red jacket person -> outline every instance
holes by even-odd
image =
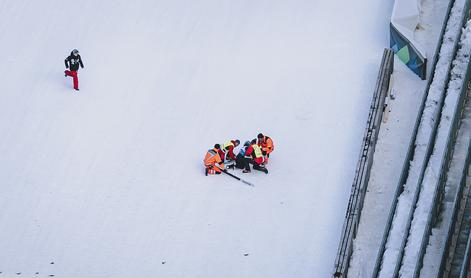
[[[236,156],[234,153],[234,148],[238,146],[239,146],[240,142],[237,138],[236,140],[231,140],[227,142],[223,145],[223,151],[224,151],[226,155],[225,156],[226,160],[230,160],[234,161],[236,160]]]
[[[264,172],[268,175],[268,170],[264,167],[261,165],[263,161],[263,156],[261,148],[257,144],[257,140],[253,139],[251,142],[250,146],[246,149],[245,154],[245,166],[243,172],[243,173],[247,173],[251,172],[250,168],[250,164],[254,165],[253,166],[253,169],[258,170]]]

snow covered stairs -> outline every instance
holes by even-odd
[[[418,277],[422,268],[424,256],[432,226],[435,222],[439,203],[442,196],[440,190],[443,185],[452,154],[461,114],[464,96],[466,92],[463,88],[469,80],[469,72],[468,67],[471,51],[470,26],[465,30],[461,39],[461,48],[458,52],[453,62],[453,68],[450,75],[451,61],[455,54],[463,20],[467,18],[469,1],[456,0],[447,23],[447,27],[440,50],[440,56],[435,69],[433,81],[430,86],[425,106],[423,110],[414,145],[413,160],[405,162],[410,164],[406,181],[399,185],[404,187],[393,208],[394,216],[385,235],[387,239],[382,251],[378,257],[373,277]]]
[[[469,267],[470,266],[466,267],[465,262],[466,262],[465,257],[470,255],[469,252],[471,236],[471,196],[469,190],[471,186],[471,180],[468,175],[466,185],[466,193],[467,193],[464,197],[464,206],[459,213],[461,215],[460,222],[455,223],[457,227],[456,232],[454,235],[454,239],[453,252],[449,254],[447,266],[444,273],[443,277],[466,277],[467,272],[469,272]]]
[[[471,93],[468,88],[468,95],[456,140],[450,165],[446,175],[446,181],[440,187],[441,202],[433,204],[439,208],[434,218],[435,225],[432,229],[425,253],[422,269],[420,273],[420,277],[447,277],[447,273],[449,274],[453,258],[457,259],[461,256],[455,256],[455,252],[457,243],[458,236],[463,233],[464,226],[461,225],[464,215],[471,214],[471,204],[470,200],[471,196],[470,180],[466,181],[466,177],[468,173],[468,167],[471,157],[470,153],[471,139],[471,103],[470,101]],[[465,233],[470,229],[465,227]],[[457,277],[453,275],[450,277]]]
[[[414,213],[402,261],[402,265],[399,273],[405,277],[417,277],[421,270],[426,247],[428,246],[430,232],[437,218],[439,204],[453,153],[453,151],[459,128],[465,98],[467,94],[467,84],[469,80],[470,73],[469,68],[469,58],[471,54],[471,23],[468,22],[466,28],[463,32],[460,43],[460,48],[453,62],[453,67],[444,102],[441,112],[440,120],[434,143],[433,151],[429,159],[428,163],[420,189],[420,194],[416,204]]]

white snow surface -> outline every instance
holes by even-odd
[[[461,36],[458,52],[453,62],[453,66],[447,88],[442,111],[441,109],[440,121],[435,140],[434,149],[427,166],[422,183],[419,197],[416,206],[407,243],[404,252],[400,275],[404,277],[409,277],[413,276],[419,255],[420,247],[424,235],[429,232],[427,228],[427,223],[433,206],[435,193],[438,189],[438,182],[439,176],[442,171],[442,167],[445,162],[444,157],[452,130],[451,131],[452,123],[455,117],[455,112],[458,108],[458,102],[468,65],[471,52],[471,24],[468,23]]]
[[[462,11],[464,6],[465,1],[461,0],[456,0],[451,11],[444,36],[432,82],[428,93],[417,136],[415,143],[414,160],[410,162],[409,173],[404,189],[399,198],[396,210],[383,257],[381,269],[379,275],[381,277],[392,277],[397,263],[398,256],[402,249],[402,244],[411,212],[413,211],[412,205],[416,191],[420,190],[419,181],[421,169],[424,167],[426,152],[429,144],[434,121],[439,120],[441,104],[444,98],[443,94],[446,83],[447,75],[452,63],[453,55],[453,48],[455,44],[459,39],[459,32],[461,28]]]
[[[383,48],[388,44],[388,23],[390,4],[372,0],[357,2],[331,1],[183,1],[115,1],[2,0],[0,4],[0,199],[0,277],[24,276],[33,277],[149,277],[328,277],[332,269],[363,132]],[[202,163],[206,149],[235,137],[242,141],[253,138],[259,131],[273,137],[276,148],[268,166],[270,174],[254,173],[243,177],[256,184],[253,189],[226,176],[204,177]],[[73,92],[70,79],[63,76],[63,60],[73,47],[80,50],[86,68],[79,70],[80,93]]]

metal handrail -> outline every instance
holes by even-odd
[[[357,166],[347,210],[343,227],[341,239],[335,262],[333,277],[346,277],[352,252],[353,239],[356,235],[367,186],[371,169],[376,142],[382,118],[385,98],[389,88],[390,77],[393,70],[393,60],[394,54],[391,49],[384,49],[383,56],[381,64],[370,110],[359,160]]]
[[[463,259],[463,263],[461,267],[460,274],[460,278],[462,278],[467,277],[468,271],[470,264],[471,254],[471,231],[468,235],[468,238],[466,247],[465,251],[465,255]],[[465,164],[464,171],[468,171],[470,156],[471,149],[471,145],[470,143],[470,147],[468,150],[467,163]],[[466,176],[464,173],[462,181],[463,185],[466,181]]]
[[[465,253],[465,257],[464,257],[462,266],[460,272],[460,278],[464,278],[467,277],[469,265],[470,265],[470,261],[471,243],[471,232],[469,235],[468,233],[468,238]]]

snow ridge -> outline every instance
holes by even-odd
[[[464,0],[457,0],[453,5],[444,35],[443,42],[440,48],[439,56],[433,78],[422,115],[415,144],[414,160],[410,162],[409,173],[403,192],[399,196],[395,214],[384,253],[379,277],[392,277],[396,269],[402,248],[410,216],[413,212],[412,206],[419,187],[420,179],[422,170],[426,161],[427,152],[431,139],[434,124],[438,118],[448,75],[451,65],[455,46],[459,37],[461,26],[462,13],[465,2]]]
[[[449,139],[453,131],[452,128],[458,105],[460,93],[462,88],[469,61],[469,56],[471,52],[471,24],[468,22],[462,34],[458,53],[453,63],[453,67],[443,107],[433,152],[429,160],[422,183],[421,190],[414,214],[409,236],[403,259],[403,264],[400,271],[401,276],[411,277],[414,273],[421,250],[422,240],[428,231],[429,216],[433,208],[435,193],[439,184],[439,180],[445,161],[445,156],[448,149]]]

